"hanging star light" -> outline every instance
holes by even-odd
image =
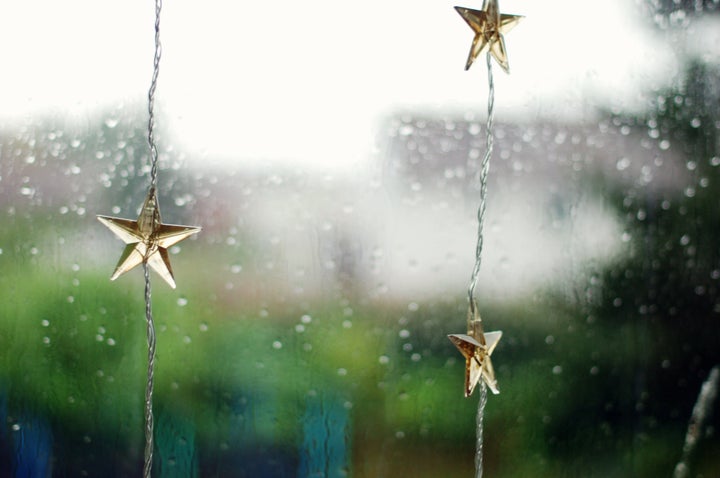
[[[465,370],[465,397],[469,397],[481,378],[491,391],[495,394],[500,394],[490,356],[497,345],[502,335],[501,331],[484,333],[481,320],[476,307],[471,307],[469,311],[468,330],[468,334],[451,334],[447,336],[458,349],[466,359]]]
[[[454,7],[475,33],[465,68],[467,71],[481,52],[487,50],[486,57],[488,76],[488,113],[486,126],[487,146],[479,171],[480,201],[477,214],[478,222],[475,262],[468,289],[468,297],[469,307],[467,319],[467,334],[450,334],[448,337],[465,358],[465,376],[464,393],[466,398],[470,396],[478,384],[480,384],[480,396],[476,418],[476,443],[475,464],[476,478],[481,478],[483,473],[483,422],[488,388],[495,394],[500,393],[490,357],[503,333],[499,331],[484,333],[475,298],[475,289],[479,279],[484,239],[484,225],[487,200],[487,190],[490,160],[493,152],[493,132],[495,91],[492,67],[492,57],[509,74],[509,64],[503,35],[511,30],[523,17],[518,15],[499,14],[498,0],[484,0],[482,10],[475,10],[462,7]]]
[[[486,47],[501,67],[509,74],[509,64],[503,35],[508,32],[524,17],[519,15],[499,14],[498,0],[484,0],[482,10],[477,10],[456,6],[455,8],[476,34],[473,41],[468,57],[465,69],[468,70],[475,60]]]
[[[174,290],[176,286],[167,249],[199,231],[200,227],[166,224],[162,223],[157,195],[159,153],[155,139],[155,93],[159,74],[162,49],[160,39],[160,20],[163,0],[155,0],[154,38],[155,42],[152,77],[148,94],[148,112],[147,135],[149,150],[149,185],[146,196],[137,220],[132,220],[99,215],[98,219],[127,245],[111,277],[111,281],[142,264],[145,283],[145,311],[147,342],[148,346],[147,375],[145,394],[145,443],[143,473],[143,478],[151,478],[153,466],[154,442],[154,415],[153,411],[154,377],[156,350],[156,339],[152,305],[150,268],[155,270]]]
[[[199,227],[166,224],[162,223],[155,189],[151,187],[144,202],[137,221],[100,215],[96,217],[127,245],[110,280],[114,280],[142,263],[146,263],[151,267],[174,289],[176,285],[170,263],[167,249],[201,230]]]

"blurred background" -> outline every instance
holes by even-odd
[[[437,477],[473,475],[476,397],[463,398],[464,360],[445,335],[465,332],[467,286],[474,261],[479,162],[485,150],[487,76],[483,58],[467,73],[463,69],[473,34],[449,3],[312,1],[259,3],[178,0],[164,4],[160,33],[164,49],[158,88],[159,196],[164,222],[202,226],[204,231],[170,250],[178,288],[173,291],[153,274],[153,305],[158,331],[155,408],[155,477]],[[527,16],[506,38],[512,75],[496,68],[495,152],[491,165],[479,303],[486,330],[504,331],[493,358],[501,394],[489,397],[485,418],[485,473],[497,477],[612,477],[669,476],[683,459],[691,476],[717,476],[720,465],[718,401],[707,400],[696,447],[683,458],[686,430],[702,385],[720,360],[720,3],[716,0],[611,0],[598,5],[568,0],[502,1],[502,12]],[[135,218],[148,186],[147,95],[152,68],[154,7],[150,1],[34,0],[0,5],[0,35],[5,73],[0,84],[0,477],[138,476],[142,467],[146,348],[142,273],[138,270],[109,282],[123,244],[95,219],[96,214]]]

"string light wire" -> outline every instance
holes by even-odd
[[[481,266],[481,258],[484,240],[484,227],[487,198],[487,186],[490,162],[493,150],[494,93],[494,82],[490,51],[487,55],[488,83],[489,87],[488,100],[488,114],[486,126],[486,152],[483,158],[479,173],[480,195],[480,202],[477,213],[478,223],[476,253],[476,259],[468,289],[468,296],[470,311],[468,315],[468,330],[472,330],[472,319],[477,316],[476,311],[477,304],[474,297]],[[483,429],[484,411],[487,400],[487,388],[483,380],[480,380],[480,395],[476,420],[476,445],[475,462],[476,478],[482,478],[483,472]]]
[[[479,173],[480,195],[480,202],[477,213],[478,223],[476,252],[475,257],[476,261],[472,272],[468,290],[468,300],[470,304],[472,314],[469,314],[469,318],[474,316],[475,301],[474,296],[480,272],[482,251],[484,242],[484,226],[485,218],[489,168],[493,149],[494,93],[494,81],[491,60],[491,55],[488,51],[487,56],[488,80],[489,87],[488,102],[488,116],[486,126],[487,139],[486,152],[483,158]]]
[[[151,476],[153,456],[153,447],[154,443],[153,439],[154,429],[153,406],[153,395],[154,373],[156,341],[151,302],[151,287],[149,267],[147,263],[143,263],[144,276],[145,280],[145,308],[147,328],[148,357],[146,391],[145,392],[145,437],[144,466],[143,477],[148,478]]]
[[[154,447],[153,389],[154,385],[154,373],[156,349],[155,329],[152,311],[150,269],[145,260],[143,264],[145,287],[145,310],[147,329],[148,359],[147,368],[147,378],[145,396],[145,444],[143,478],[151,478]],[[153,61],[153,70],[151,84],[148,93],[148,142],[150,154],[150,180],[148,195],[154,194],[157,185],[158,163],[158,151],[155,139],[155,93],[157,86],[162,48],[160,40],[160,15],[162,7],[162,0],[155,0],[155,17],[154,32],[155,47]]]

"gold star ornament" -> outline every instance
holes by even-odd
[[[470,50],[465,69],[468,70],[474,61],[487,46],[491,54],[502,68],[509,74],[509,64],[503,35],[508,32],[524,17],[517,15],[499,14],[498,0],[484,0],[482,10],[477,10],[460,7],[454,7],[476,34]]]
[[[465,370],[465,397],[469,397],[481,378],[494,394],[500,394],[490,357],[502,335],[501,331],[484,333],[477,308],[471,306],[469,311],[468,334],[452,334],[447,336],[458,349],[466,359]]]
[[[155,189],[151,188],[144,202],[139,216],[136,221],[99,215],[96,217],[127,245],[111,277],[112,281],[140,264],[146,263],[156,271],[172,288],[176,286],[168,254],[168,248],[200,231],[200,227],[164,224],[161,221],[160,212]]]

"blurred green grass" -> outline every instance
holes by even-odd
[[[470,475],[473,469],[477,393],[469,399],[462,398],[463,361],[445,335],[465,328],[464,300],[429,302],[412,313],[401,303],[359,301],[350,309],[344,301],[306,301],[299,305],[283,298],[219,293],[225,284],[212,265],[229,261],[191,241],[173,261],[181,288],[174,292],[154,276],[153,307],[157,331],[157,365],[155,373],[155,406],[158,414],[191,423],[202,467],[242,448],[272,448],[293,456],[302,440],[302,417],[307,396],[331,393],[345,404],[351,417],[352,473],[357,476],[409,473],[419,477]],[[102,264],[74,264],[69,244],[55,241],[59,237],[73,238],[74,230],[60,230],[45,219],[26,217],[0,233],[0,341],[0,386],[8,395],[9,422],[28,412],[48,418],[73,469],[138,459],[142,448],[143,406],[147,356],[141,272],[135,270],[112,283],[107,279],[116,257],[101,259]],[[687,417],[677,413],[672,420],[658,419],[638,411],[633,387],[644,359],[655,352],[652,345],[639,350],[633,323],[597,323],[550,294],[514,303],[483,302],[483,316],[489,329],[501,328],[505,334],[493,357],[502,395],[489,397],[485,420],[485,459],[487,473],[493,476],[654,476],[671,470],[679,457]],[[711,455],[717,443],[711,440],[698,461],[709,470],[718,463]],[[27,243],[30,230],[37,243]]]

